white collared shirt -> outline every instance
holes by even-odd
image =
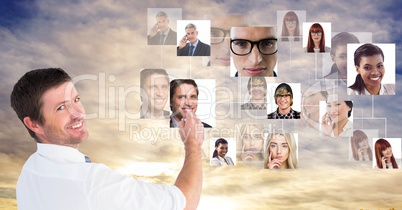
[[[194,56],[194,54],[196,49],[199,42],[198,38],[194,44],[189,43],[190,45],[191,47],[191,45],[194,46],[193,52],[192,52]]]
[[[179,122],[172,116],[170,117],[174,128],[178,128],[179,126]]]
[[[232,159],[229,156],[225,156],[225,159],[219,156],[215,157],[211,160],[211,165],[214,166],[219,166],[230,165],[234,165],[234,163]],[[226,158],[226,162],[225,160]]]
[[[380,88],[379,95],[395,95],[395,85],[393,84],[381,84]],[[348,88],[348,95],[360,95],[359,92],[350,88]],[[371,95],[367,89],[365,88],[364,87],[364,91],[361,95]]]
[[[353,124],[352,122],[348,120],[348,121],[342,129],[342,132],[337,136],[340,137],[349,137],[353,135],[353,131],[352,133],[353,128]],[[330,136],[335,138],[334,132],[332,131]]]
[[[109,168],[103,164],[91,163],[85,163],[85,156],[76,149],[71,147],[37,143],[38,149],[26,162],[21,172],[17,185],[17,195],[18,209],[23,210],[29,209],[36,210],[64,210],[115,209],[183,209],[185,206],[185,198],[183,194],[176,186],[146,183],[118,173]]]

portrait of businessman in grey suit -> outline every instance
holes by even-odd
[[[156,22],[152,27],[148,36],[147,37],[148,41],[148,45],[176,45],[176,43],[177,33],[171,29],[169,25],[169,21],[167,13],[161,11],[156,14]]]
[[[179,45],[177,48],[177,56],[210,56],[210,45],[204,43],[200,41],[197,37],[198,37],[198,33],[197,28],[195,24],[190,23],[186,25],[185,30],[186,34],[180,39]]]

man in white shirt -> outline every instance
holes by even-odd
[[[181,121],[179,127],[180,134],[185,146],[185,158],[183,167],[174,185],[175,186],[150,184],[120,174],[112,170],[103,164],[91,163],[86,156],[78,151],[79,144],[86,140],[88,136],[84,118],[85,111],[80,101],[80,97],[71,80],[70,76],[61,69],[40,69],[27,72],[16,84],[11,95],[11,105],[32,136],[36,140],[38,149],[26,162],[21,172],[17,185],[17,201],[19,210],[32,209],[59,209],[84,209],[181,209],[185,208],[193,209],[197,207],[201,193],[202,179],[201,149],[203,138],[203,127],[200,120],[191,112],[186,112],[186,121]]]

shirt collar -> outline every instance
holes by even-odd
[[[167,28],[169,29],[164,32],[161,32],[162,35],[163,33],[166,37],[169,33],[170,31],[170,28]]]
[[[383,84],[381,84],[380,87],[379,95],[384,95],[385,89]],[[367,89],[365,88],[364,87],[365,95],[371,95]]]
[[[351,130],[352,132],[353,127],[353,123],[352,122],[348,120],[348,121],[342,129],[342,132],[337,136],[340,137],[347,137],[352,135]],[[330,135],[331,137],[335,137],[333,130]]]
[[[173,116],[171,116],[171,120],[172,120],[173,127],[176,127],[174,128],[178,127],[179,123]]]
[[[277,112],[276,110],[278,116],[282,117],[287,116],[289,116],[293,114],[293,110],[294,109],[290,108],[289,112],[285,114],[281,114],[279,111],[279,108],[277,108]]]
[[[85,163],[85,155],[80,152],[76,149],[71,147],[52,144],[37,143],[37,152],[40,156],[44,157],[53,161],[64,163],[71,162],[81,163]]]
[[[352,122],[348,120],[347,125],[346,123],[342,130],[343,132],[341,133],[343,133],[351,129],[353,129],[353,123]]]
[[[197,41],[193,44],[190,43],[190,45],[194,46],[194,50],[196,48],[199,42],[198,38]]]

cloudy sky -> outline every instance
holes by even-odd
[[[399,20],[401,11],[398,1],[365,0],[352,2],[327,0],[319,1],[287,0],[282,1],[268,0],[232,1],[224,0],[186,1],[182,0],[162,1],[115,1],[109,0],[87,1],[16,0],[0,2],[0,132],[0,208],[16,209],[15,188],[19,173],[25,161],[36,149],[36,144],[30,137],[10,106],[9,97],[13,86],[22,75],[29,70],[48,67],[60,67],[66,70],[75,80],[88,115],[87,126],[90,133],[89,139],[79,149],[92,159],[130,176],[156,183],[173,184],[183,162],[183,148],[176,130],[169,129],[167,121],[139,120],[139,109],[141,102],[139,92],[139,70],[146,68],[165,68],[174,77],[185,77],[197,79],[216,79],[216,103],[202,102],[216,111],[204,117],[205,122],[213,118],[216,124],[215,130],[206,134],[204,165],[204,186],[199,209],[388,209],[402,206],[400,198],[402,179],[400,170],[373,170],[371,163],[349,161],[349,139],[335,139],[323,136],[316,128],[304,128],[299,122],[267,120],[238,110],[241,90],[237,78],[230,78],[228,68],[206,67],[202,65],[206,61],[200,58],[177,57],[175,47],[147,46],[147,8],[182,8],[182,19],[201,21],[204,17],[225,14],[241,14],[247,16],[248,25],[271,26],[277,25],[277,11],[290,10],[306,11],[306,22],[331,22],[331,32],[369,32],[373,43],[396,43],[396,77],[397,95],[374,97],[348,97],[344,99],[354,100],[354,120],[356,129],[376,129],[379,137],[400,138],[401,98],[399,92],[401,85],[402,64],[400,60],[402,31]],[[214,168],[209,166],[209,139],[220,137],[232,138],[236,133],[236,125],[240,120],[259,123],[269,127],[281,128],[299,134],[299,169],[286,171],[264,170],[238,161],[235,167]],[[303,54],[300,43],[279,43],[278,68],[279,77],[268,81],[274,83],[300,83],[302,93],[316,88],[320,81],[322,56]]]

